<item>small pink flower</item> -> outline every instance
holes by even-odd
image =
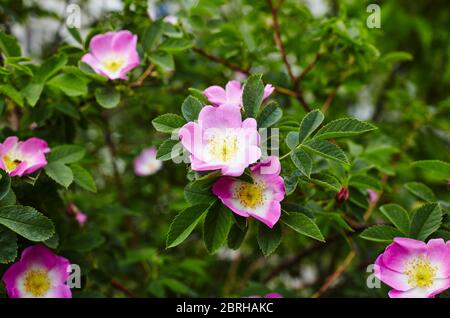
[[[235,106],[242,107],[242,99],[243,89],[241,89],[241,82],[233,80],[227,83],[225,89],[217,85],[208,87],[203,93],[214,106],[227,105],[231,105]],[[271,84],[267,84],[264,88],[263,100],[271,95],[275,89]]]
[[[139,156],[135,158],[134,163],[134,170],[136,175],[141,176],[146,176],[154,174],[161,169],[162,165],[162,161],[156,159],[157,148],[153,147],[149,147],[151,148],[144,149]]]
[[[34,245],[23,250],[20,260],[9,267],[3,275],[3,281],[6,287],[9,298],[72,298],[71,289],[66,285],[70,270],[70,262],[65,258],[56,255],[46,247],[42,245]]]
[[[48,163],[44,155],[50,151],[47,142],[41,139],[33,137],[21,142],[15,135],[7,138],[0,146],[0,169],[7,171],[10,176],[22,176],[28,174],[30,174],[43,167]]]
[[[249,165],[257,161],[261,155],[261,150],[259,147],[259,137],[256,120],[252,118],[248,118],[242,121],[241,114],[239,107],[228,104],[225,104],[218,107],[208,106],[203,107],[199,114],[198,123],[190,122],[184,125],[179,131],[179,135],[182,145],[189,151],[192,170],[196,171],[221,170],[222,175],[236,176],[240,176]]]
[[[373,203],[377,201],[378,199],[378,194],[379,196],[378,192],[375,191],[371,189],[369,189],[367,190],[369,197],[369,203]]]
[[[278,222],[281,214],[281,209],[280,202],[284,199],[285,193],[285,188],[283,179],[280,175],[281,166],[278,157],[271,156],[250,168],[254,182],[250,183],[228,177],[222,177],[217,180],[213,186],[212,191],[221,200],[223,204],[229,208],[235,213],[244,217],[254,217],[271,228]]]
[[[82,61],[88,64],[95,72],[104,76],[112,80],[117,79],[127,79],[126,74],[131,70],[140,64],[140,59],[136,49],[137,41],[137,36],[126,30],[116,32],[110,32],[94,36],[91,40],[90,45],[90,53],[85,54],[82,58]]]
[[[75,216],[76,221],[81,225],[79,226],[84,226],[84,225],[87,221],[88,217],[87,215],[80,211],[80,212],[75,215]]]
[[[84,226],[88,219],[88,217],[86,214],[79,210],[79,209],[74,203],[70,202],[67,205],[67,211],[68,215],[72,216],[78,222],[80,226]]]
[[[429,240],[427,244],[421,241],[407,238],[395,238],[393,243],[389,245],[383,253],[378,257],[375,263],[375,276],[388,285],[393,288],[389,293],[389,297],[394,298],[434,298],[434,296],[450,288],[450,241],[446,242],[442,239],[435,239]]]
[[[266,295],[265,294],[265,298],[283,298],[283,295],[282,295],[278,293],[270,293]]]

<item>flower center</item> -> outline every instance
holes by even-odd
[[[407,268],[404,273],[408,276],[408,282],[410,286],[423,288],[428,287],[432,285],[436,276],[437,268],[436,266],[432,266],[425,256],[420,256],[415,258],[411,261],[407,263]]]
[[[238,187],[235,194],[235,198],[239,200],[242,206],[249,208],[254,208],[258,206],[263,204],[265,200],[264,190],[264,186],[260,184],[256,183],[254,184],[243,182]]]
[[[116,72],[122,67],[123,61],[119,59],[111,59],[113,60],[109,60],[104,63],[104,66],[107,71],[114,73]]]
[[[35,297],[42,297],[47,293],[51,286],[50,280],[46,271],[40,270],[31,270],[27,272],[24,281],[24,286],[26,291]]]
[[[10,172],[14,170],[22,161],[16,158],[17,159],[12,159],[7,155],[6,155],[2,158],[5,165],[7,171]]]
[[[239,144],[237,136],[233,135],[224,135],[222,136],[216,136],[212,138],[208,141],[209,151],[210,155],[215,159],[222,162],[228,162],[234,159],[238,151],[238,146]]]

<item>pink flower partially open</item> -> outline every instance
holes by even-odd
[[[141,176],[146,176],[154,174],[161,169],[162,165],[162,161],[156,159],[156,155],[157,151],[156,147],[149,147],[151,148],[144,149],[139,156],[135,158],[134,163],[134,170],[136,175]]]
[[[383,253],[378,257],[375,263],[375,276],[388,285],[393,288],[389,293],[389,297],[394,298],[432,298],[436,295],[450,288],[450,241],[446,243],[443,239],[435,239],[429,240],[427,244],[421,241],[407,238],[395,238],[393,243],[389,245]]]
[[[91,40],[90,45],[90,53],[85,54],[82,58],[82,61],[88,64],[95,72],[104,76],[112,80],[117,79],[127,79],[126,74],[131,70],[140,64],[140,59],[136,49],[137,41],[137,36],[126,30],[125,31],[111,32],[94,36]]]
[[[204,94],[208,99],[214,106],[227,105],[231,105],[235,106],[242,107],[242,99],[243,89],[241,89],[241,82],[233,80],[228,82],[225,87],[225,89],[217,85],[211,86],[204,90]],[[275,89],[271,84],[267,84],[264,88],[263,100],[271,95]]]
[[[0,146],[0,169],[5,170],[11,176],[21,176],[32,173],[46,165],[47,161],[45,157],[45,154],[50,151],[47,142],[41,139],[33,137],[21,142],[15,135],[7,138]]]
[[[196,171],[221,170],[222,175],[236,176],[240,176],[249,165],[257,161],[261,155],[261,151],[259,147],[259,137],[256,120],[250,117],[242,122],[241,113],[239,107],[227,104],[218,107],[208,106],[203,107],[199,114],[198,123],[190,122],[186,124],[180,129],[179,134],[182,145],[189,151],[192,170]]]
[[[56,255],[46,247],[42,245],[34,245],[23,250],[20,260],[9,267],[3,275],[3,281],[6,287],[9,298],[72,298],[71,289],[66,285],[70,270],[70,262],[65,258]]]
[[[278,222],[281,214],[280,202],[284,199],[285,193],[285,188],[283,179],[280,175],[280,163],[278,157],[271,156],[250,168],[252,175],[253,183],[249,183],[244,181],[228,177],[222,177],[217,180],[213,186],[212,191],[222,202],[226,206],[231,209],[234,213],[244,217],[254,217],[271,228]]]

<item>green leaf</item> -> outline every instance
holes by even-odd
[[[304,141],[320,126],[324,119],[324,117],[323,113],[319,110],[314,110],[305,115],[305,116],[300,124],[298,139],[298,143],[302,143]]]
[[[388,243],[392,242],[395,237],[402,237],[405,235],[404,234],[395,228],[390,226],[382,225],[375,225],[363,231],[360,235],[361,238],[368,240],[377,242]]]
[[[259,246],[261,250],[265,256],[269,256],[271,254],[277,249],[281,242],[282,236],[281,226],[277,224],[271,229],[266,225],[262,223],[258,223],[258,232],[257,239]]]
[[[167,235],[166,248],[171,248],[176,246],[183,242],[190,234],[194,229],[197,224],[205,212],[209,209],[209,205],[202,204],[189,207],[178,214],[173,221],[170,226],[169,231]]]
[[[83,231],[70,236],[63,242],[61,249],[66,250],[71,250],[83,253],[89,252],[99,247],[106,242],[105,238],[98,232],[96,231]]]
[[[4,85],[0,85],[0,94],[2,94],[8,97],[17,104],[22,107],[24,106],[23,97],[20,92],[15,89],[12,85],[6,84]]]
[[[183,151],[183,148],[181,144],[178,140],[167,139],[160,145],[157,151],[156,157],[158,160],[165,161],[173,159],[181,155]]]
[[[410,220],[408,212],[404,208],[399,205],[395,204],[387,204],[380,207],[380,210],[385,217],[398,229],[402,232],[407,235],[410,229]]]
[[[149,57],[150,61],[165,71],[171,71],[173,70],[175,66],[174,64],[174,60],[172,55],[164,51],[159,51],[152,53]]]
[[[43,83],[45,82],[54,75],[58,72],[67,64],[68,60],[67,56],[62,54],[63,55],[57,55],[50,58],[43,63],[37,70],[35,75],[33,79],[33,82],[39,83]]]
[[[239,249],[246,235],[248,227],[243,228],[242,230],[237,224],[233,224],[231,228],[228,236],[227,243],[228,247],[235,250]]]
[[[309,178],[311,174],[312,170],[313,162],[311,158],[303,149],[300,148],[295,150],[295,151],[291,153],[291,159],[297,168],[298,169],[299,169],[302,174]]]
[[[281,219],[282,222],[291,228],[295,231],[299,233],[320,241],[325,242],[324,238],[320,230],[312,219],[301,213],[284,213]]]
[[[205,179],[196,180],[190,183],[185,187],[184,191],[184,195],[187,202],[192,205],[201,204],[209,204],[213,202],[216,198],[213,194],[211,188],[213,184],[216,180],[215,178],[211,178]]]
[[[73,74],[61,74],[54,77],[48,81],[48,85],[60,89],[64,93],[69,96],[79,96],[86,95],[88,91],[86,81]]]
[[[245,112],[248,117],[256,118],[261,104],[263,99],[264,90],[264,86],[262,80],[262,74],[255,74],[248,77],[244,85],[243,92],[243,104]]]
[[[60,145],[52,148],[50,153],[49,153],[47,158],[49,163],[57,162],[65,164],[73,163],[78,161],[82,159],[85,154],[85,150],[83,147],[76,145]]]
[[[441,179],[445,179],[446,180],[450,179],[450,163],[438,160],[424,160],[420,161],[417,161],[412,164],[413,166],[421,168],[433,173]]]
[[[387,53],[380,58],[380,62],[383,63],[394,63],[413,60],[413,56],[409,52],[399,51],[394,51],[396,52],[391,52]]]
[[[186,122],[183,117],[180,116],[175,114],[168,113],[157,117],[157,118],[153,119],[152,123],[155,129],[160,132],[167,133],[172,133],[174,130],[179,128],[183,126]]]
[[[202,104],[203,105],[209,104],[209,102],[205,95],[204,96],[203,91],[195,88],[189,88],[189,93],[194,97],[198,99]]]
[[[73,176],[72,170],[64,164],[60,162],[54,162],[45,166],[45,171],[48,176],[55,181],[61,185],[67,189],[72,182],[74,177]]]
[[[179,38],[181,39],[175,38],[169,38],[162,43],[159,48],[161,50],[169,52],[178,52],[186,50],[192,47],[193,45],[192,40],[191,40],[184,38]]]
[[[17,256],[18,247],[16,234],[5,227],[0,225],[0,264],[6,264],[14,261]]]
[[[110,87],[100,87],[96,89],[95,90],[95,96],[96,100],[99,104],[101,106],[108,109],[117,107],[119,105],[121,97],[120,92],[116,91],[114,88]]]
[[[188,122],[197,120],[200,112],[203,107],[202,103],[196,98],[192,96],[188,96],[183,102],[181,109],[182,111],[183,116]]]
[[[441,238],[445,241],[450,241],[450,231],[444,230],[437,230],[433,235],[433,237],[437,238]]]
[[[377,179],[373,177],[366,175],[358,175],[356,176],[352,176],[349,182],[349,185],[355,186],[355,187],[363,189],[372,189],[377,191],[381,191],[382,187],[381,182]]]
[[[423,200],[431,203],[432,202],[436,202],[437,198],[433,192],[429,187],[422,183],[416,182],[409,182],[404,185],[405,188],[411,193],[417,197]]]
[[[325,139],[345,137],[349,137],[354,136],[377,129],[376,127],[369,123],[361,121],[357,119],[353,118],[345,118],[332,121],[323,127],[315,134],[314,139]]]
[[[226,207],[220,203],[214,205],[208,210],[203,226],[203,237],[205,245],[209,254],[213,254],[226,242],[228,234],[233,224],[233,216],[231,211]]]
[[[77,27],[67,27],[68,32],[72,35],[73,39],[77,41],[79,44],[83,45],[83,40],[79,31]]]
[[[1,175],[0,184],[0,201],[3,200],[10,190],[11,188],[11,179],[9,175],[6,171],[2,170],[0,170],[0,177]]]
[[[349,162],[344,152],[336,145],[327,141],[323,140],[317,140],[313,139],[313,140],[308,141],[301,146],[311,152],[322,157],[346,164],[350,163]]]
[[[261,128],[266,128],[270,127],[276,123],[281,119],[283,113],[277,102],[271,101],[264,108],[258,117],[258,127]]]
[[[442,213],[440,208],[437,203],[428,203],[413,211],[410,230],[410,236],[415,239],[424,241],[427,237],[437,230],[440,226],[442,221]]]
[[[74,180],[75,183],[86,190],[93,192],[97,192],[97,188],[95,182],[93,178],[89,172],[79,165],[75,164],[74,164],[70,166],[70,167],[72,171]]]
[[[296,148],[299,144],[299,133],[295,131],[292,131],[288,133],[285,140],[287,145],[291,150]]]
[[[105,76],[98,74],[87,64],[81,61],[78,62],[78,67],[82,74],[87,76],[92,79],[96,81],[104,83],[108,81],[108,78]]]
[[[35,83],[31,82],[23,89],[21,93],[24,98],[25,96],[25,98],[31,107],[34,107],[39,99],[44,87],[44,84],[40,83]]]
[[[35,209],[28,206],[13,205],[9,206],[0,207],[0,223],[11,230],[31,241],[45,241],[53,235],[54,231],[54,226],[51,220]]]
[[[16,38],[1,31],[0,32],[0,50],[8,57],[22,56],[21,50],[21,48]]]
[[[156,44],[160,39],[163,32],[162,23],[161,19],[157,21],[153,22],[147,29],[144,34],[143,39],[143,47],[146,52],[149,53],[156,47]]]
[[[318,174],[315,174],[311,179],[312,182],[319,185],[334,191],[338,192],[342,186],[342,185],[338,178],[332,174],[328,173],[322,173]]]

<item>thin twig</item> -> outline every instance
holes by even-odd
[[[133,292],[132,292],[118,281],[116,279],[112,279],[111,282],[112,285],[117,289],[121,291],[129,297],[132,298],[136,298],[136,297]]]
[[[322,52],[317,52],[312,62],[309,64],[307,66],[298,77],[297,80],[299,82],[301,82],[304,78],[315,66],[319,60],[322,54],[320,53]]]
[[[337,87],[332,90],[332,91],[328,96],[323,105],[321,109],[322,113],[326,113],[329,108],[334,100],[336,96],[337,92],[339,88],[339,84]]]
[[[129,85],[131,88],[136,87],[142,86],[143,83],[145,79],[149,76],[150,76],[154,69],[154,65],[152,64],[150,64],[146,69],[139,77],[137,80]]]
[[[241,67],[227,60],[220,57],[215,56],[198,47],[193,47],[192,50],[205,57],[212,61],[217,62],[215,63],[221,64],[227,67],[232,70],[236,71],[241,72],[247,75],[250,75],[250,71],[247,69]]]

